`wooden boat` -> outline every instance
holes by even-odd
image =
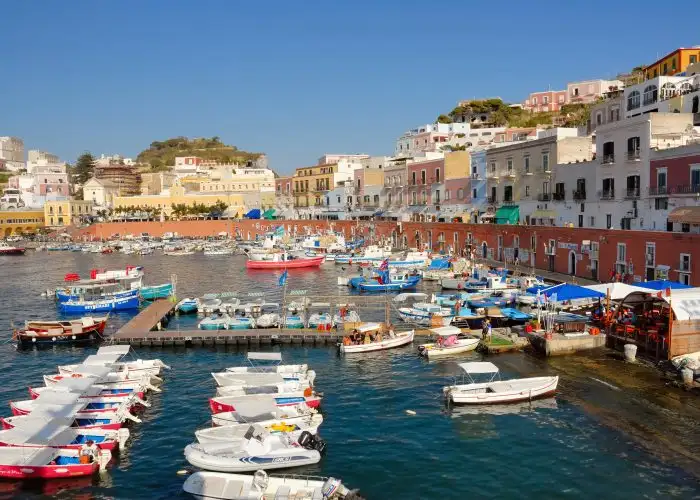
[[[335,478],[321,478],[291,475],[279,476],[268,476],[263,470],[258,470],[254,475],[236,474],[206,471],[200,471],[189,476],[183,485],[183,490],[189,494],[200,500],[251,500],[280,499],[357,500],[361,498],[355,490],[350,490]]]
[[[10,246],[4,243],[0,243],[0,255],[24,255],[27,249],[18,247]]]
[[[419,353],[429,359],[472,351],[478,346],[480,339],[471,337],[466,337],[460,338],[461,332],[460,328],[450,326],[431,329],[431,332],[438,336],[438,342],[419,345]]]
[[[497,366],[489,362],[472,362],[458,364],[464,372],[464,377],[469,383],[444,387],[443,392],[448,402],[459,404],[493,404],[510,403],[530,400],[549,396],[555,393],[559,376],[522,378],[502,381],[497,379],[499,370]],[[487,375],[487,382],[479,383],[474,380],[473,375]]]
[[[93,300],[69,300],[59,304],[59,309],[62,313],[69,314],[79,314],[93,312],[105,312],[121,310],[129,310],[138,309],[140,302],[138,294],[138,290],[134,290],[132,295],[128,295],[110,298]]]
[[[159,375],[162,369],[170,369],[170,367],[159,359],[133,359],[125,360],[126,356],[130,354],[131,350],[130,346],[121,345],[101,346],[95,355],[88,356],[81,364],[63,365],[58,365],[58,373],[62,375],[71,375],[78,370],[78,374],[83,366],[90,365],[107,366],[114,372],[128,372],[131,377],[151,376],[155,376]]]
[[[99,471],[104,471],[111,458],[110,450],[103,450],[99,459],[92,463],[84,464],[80,463],[78,450],[66,449],[59,449],[47,447],[33,448],[9,447],[0,447],[0,477],[14,479],[50,479],[91,475]]]
[[[383,335],[382,340],[359,344],[346,344],[345,341],[339,345],[340,352],[346,354],[363,353],[389,349],[410,344],[413,340],[415,332],[413,329],[409,331],[392,334],[391,332]],[[369,323],[361,326],[357,329],[359,333],[363,335],[379,331],[382,325]]]
[[[153,300],[161,298],[166,298],[170,297],[173,293],[173,286],[170,282],[165,284],[158,285],[152,286],[145,286],[140,288],[139,292],[142,299],[147,300]]]
[[[299,258],[291,257],[284,254],[269,254],[277,257],[273,260],[247,260],[246,265],[247,269],[283,269],[310,268],[319,267],[325,259],[325,257]]]
[[[28,346],[38,344],[72,343],[96,341],[101,338],[106,326],[108,316],[102,317],[94,317],[88,316],[76,320],[64,321],[26,321],[24,329],[15,331],[13,336],[17,341],[20,346]]]

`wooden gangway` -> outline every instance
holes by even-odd
[[[168,318],[174,313],[175,304],[171,301],[167,299],[157,299],[119,329],[112,337],[141,335],[149,332],[155,329],[164,328]]]

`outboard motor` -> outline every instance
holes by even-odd
[[[316,450],[322,455],[324,454],[327,446],[326,442],[317,436],[315,436],[314,439],[314,449]]]
[[[314,449],[313,443],[314,439],[313,435],[308,431],[303,431],[300,436],[298,440],[298,444],[304,448],[310,450]]]

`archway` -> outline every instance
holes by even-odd
[[[391,245],[393,248],[397,248],[398,246],[398,236],[395,230],[391,232]]]
[[[5,238],[10,237],[12,233],[12,229],[10,228],[6,228],[5,231]]]
[[[415,243],[416,247],[420,252],[421,248],[421,236],[420,232],[416,231],[415,236]]]
[[[569,273],[572,277],[576,275],[576,266],[577,262],[576,258],[576,254],[574,251],[570,251],[569,254]]]
[[[488,254],[488,246],[486,242],[483,242],[482,245],[482,258],[486,259]]]
[[[403,236],[402,249],[407,249],[408,247],[408,239],[406,235]]]

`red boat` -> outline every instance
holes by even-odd
[[[10,246],[4,243],[0,243],[0,255],[24,255],[26,249],[17,247]]]
[[[249,269],[281,269],[308,268],[319,267],[325,259],[325,256],[309,258],[288,258],[285,260],[284,254],[275,254],[276,259],[266,260],[253,260],[249,259],[246,263],[246,267]],[[282,255],[282,257],[277,257],[277,255]]]
[[[103,317],[84,317],[78,320],[64,321],[28,321],[25,325],[25,329],[14,331],[14,337],[20,345],[27,346],[39,343],[73,343],[91,341],[95,341],[101,338],[106,326],[108,316]]]
[[[311,408],[319,408],[321,401],[321,397],[315,394],[301,396],[289,394],[278,394],[273,396],[277,407],[292,406],[304,403]],[[209,399],[210,410],[214,414],[225,412],[235,411],[234,402],[248,399],[251,400],[259,399],[259,395],[248,395],[246,396],[236,396],[214,397]]]

